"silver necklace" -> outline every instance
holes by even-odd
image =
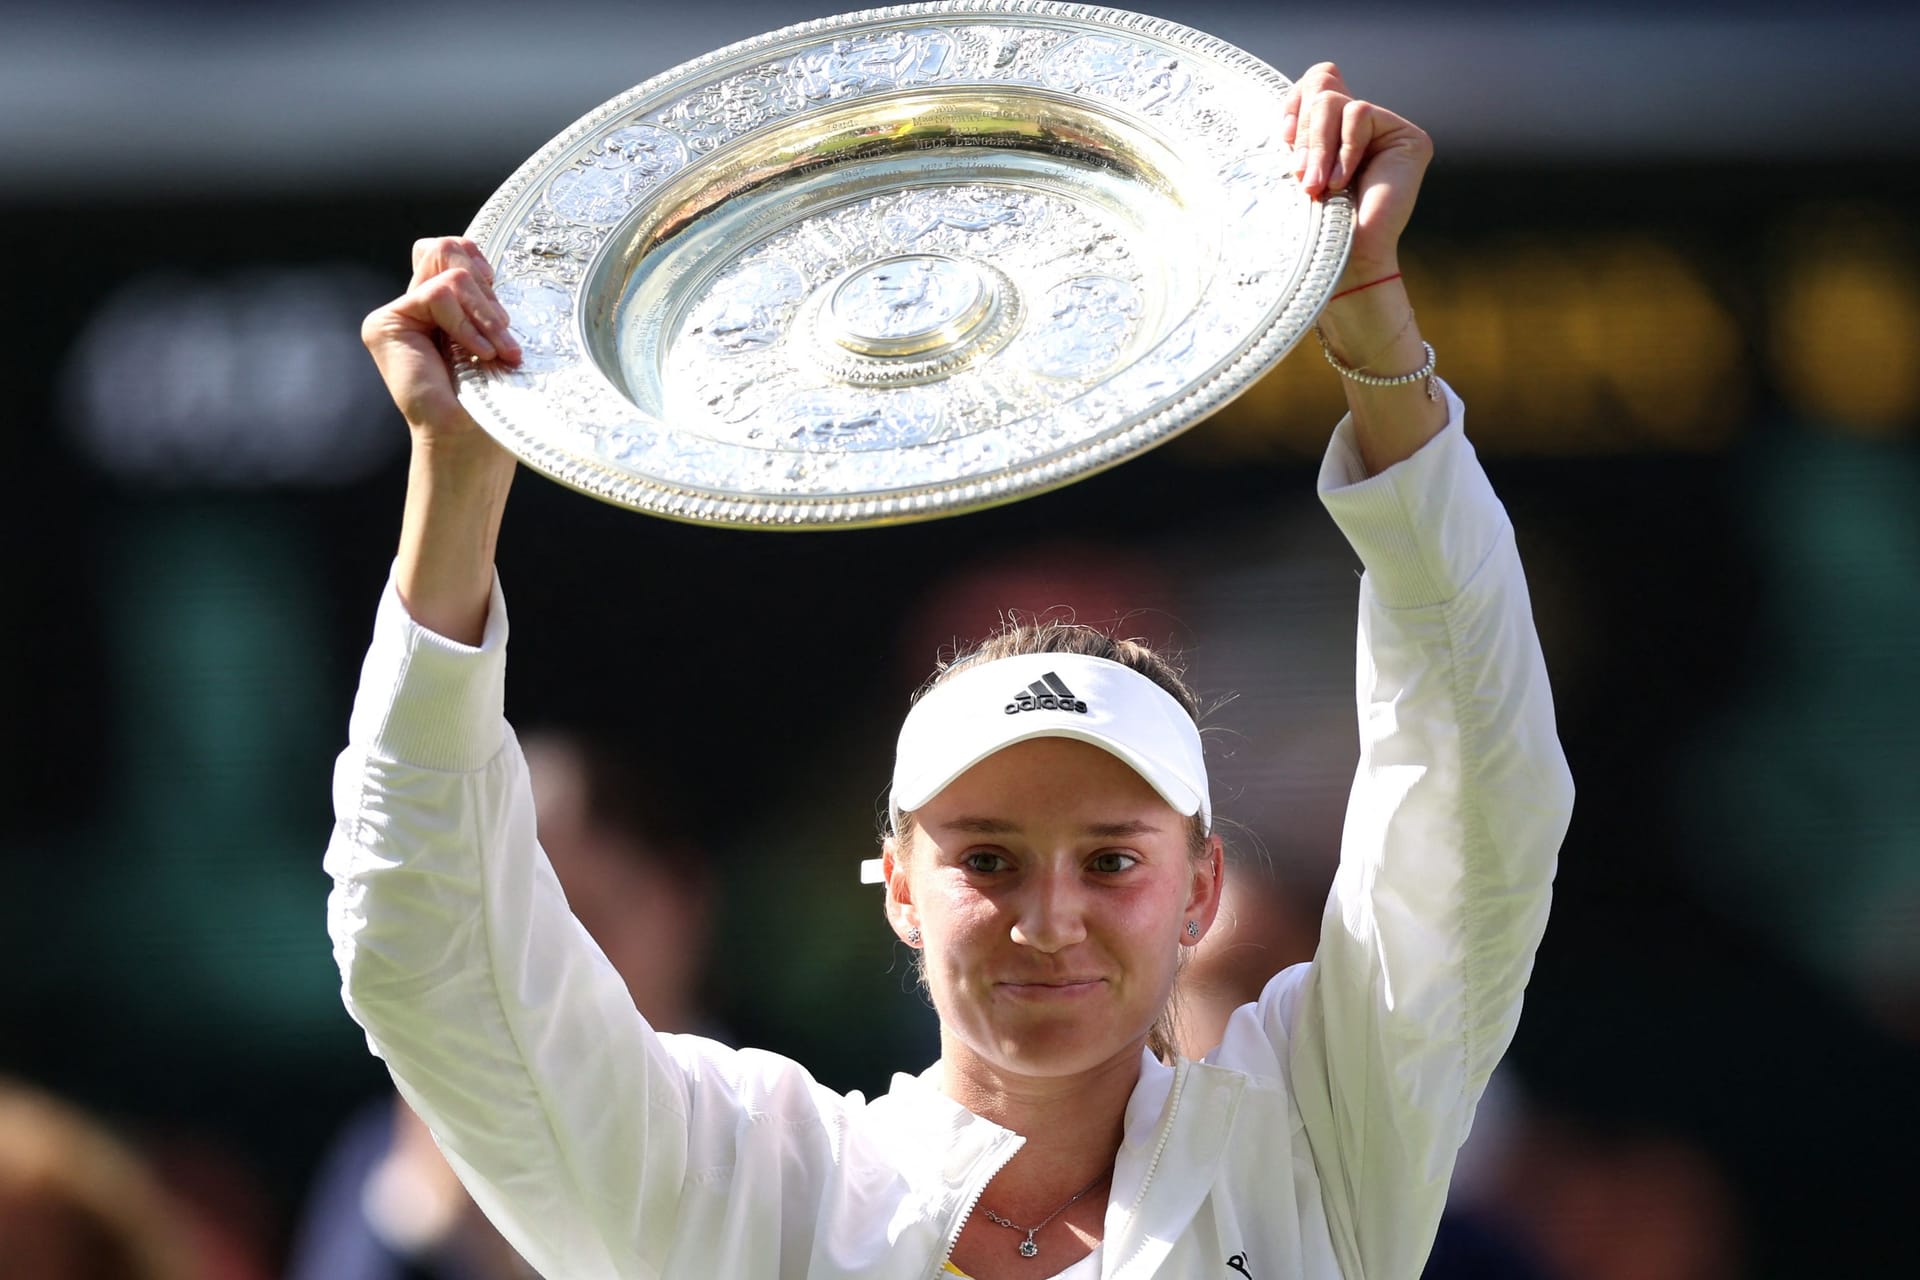
[[[1026,1258],[1034,1258],[1040,1251],[1035,1239],[1039,1230],[1043,1229],[1068,1208],[1089,1193],[1108,1176],[1108,1171],[1103,1171],[1096,1178],[1058,1207],[1037,1225],[1031,1228],[1018,1225],[982,1205],[981,1210],[987,1218],[997,1225],[1026,1233],[1026,1237],[1018,1246],[1019,1254]]]

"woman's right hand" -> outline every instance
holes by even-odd
[[[476,243],[464,237],[440,237],[417,240],[412,250],[413,275],[406,293],[369,314],[362,325],[362,338],[417,442],[438,442],[458,437],[480,438],[480,430],[458,400],[446,353],[447,340],[455,341],[481,359],[518,364],[522,350],[508,328],[509,318],[493,292],[493,272]]]
[[[418,624],[460,643],[479,644],[488,615],[495,547],[515,464],[513,456],[483,431],[459,402],[445,346],[452,340],[483,359],[518,364],[522,352],[508,329],[508,317],[493,292],[491,270],[474,241],[453,236],[419,240],[413,248],[413,278],[405,294],[371,313],[362,324],[362,337],[412,434],[413,446],[396,566],[396,585],[403,603]]]

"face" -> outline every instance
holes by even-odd
[[[1204,933],[1219,902],[1218,843],[1196,859],[1189,845],[1190,824],[1125,763],[1098,747],[1071,739],[1043,738],[1012,745],[974,766],[916,812],[906,847],[888,846],[889,913],[898,932],[921,929],[925,971],[947,1049],[998,1070],[1025,1076],[1062,1076],[1134,1059],[1167,1002],[1190,920]]]

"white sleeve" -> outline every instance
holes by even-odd
[[[681,1235],[708,1228],[739,1193],[733,1169],[761,1113],[817,1122],[824,1093],[786,1060],[733,1052],[694,1037],[656,1035],[636,1010],[624,983],[570,911],[549,863],[537,844],[526,765],[502,714],[507,615],[496,583],[485,638],[477,649],[453,643],[413,623],[388,583],[334,783],[336,823],[325,860],[330,877],[329,927],[347,1006],[488,1217],[542,1274],[576,1280],[659,1275]],[[788,1169],[828,1158],[824,1132],[797,1158]],[[777,1165],[757,1192],[777,1222]],[[690,1174],[711,1190],[695,1204],[683,1202]],[[791,1145],[804,1122],[779,1126]]]
[[[1485,1083],[1514,1035],[1525,985],[1546,923],[1557,854],[1572,811],[1572,784],[1556,733],[1549,686],[1510,524],[1463,432],[1463,407],[1448,389],[1450,424],[1415,456],[1367,478],[1348,421],[1337,429],[1321,472],[1320,496],[1362,560],[1357,680],[1361,754],[1345,825],[1341,857],[1313,962],[1276,977],[1258,1003],[1235,1014],[1221,1061],[1269,1059],[1290,1081],[1320,1178],[1337,1254],[1347,1275],[1374,1280],[1413,1280],[1422,1269],[1445,1202],[1451,1170]]]

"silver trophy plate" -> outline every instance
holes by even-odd
[[[811,21],[722,49],[641,84],[588,114],[533,155],[486,203],[469,229],[496,268],[496,288],[525,354],[518,368],[455,359],[461,399],[480,424],[529,465],[570,486],[629,508],[695,522],[751,527],[864,526],[955,514],[1046,491],[1136,455],[1201,420],[1276,363],[1311,325],[1342,271],[1353,228],[1349,202],[1306,197],[1278,128],[1287,78],[1233,46],[1172,22],[1083,5],[1022,0],[943,0]]]

